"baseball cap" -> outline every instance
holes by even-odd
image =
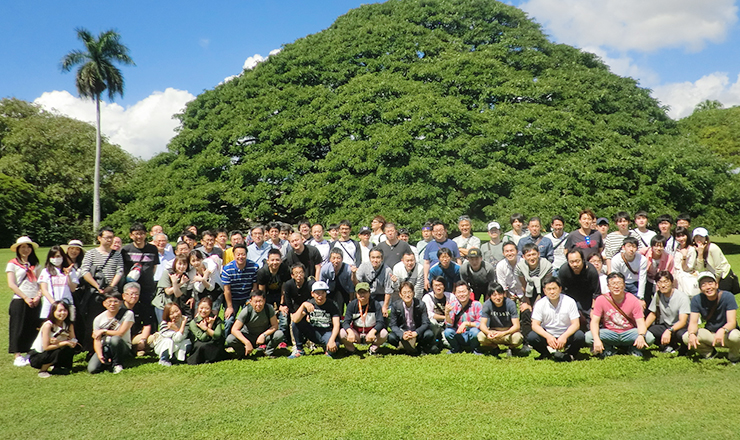
[[[496,229],[501,229],[499,223],[495,221],[493,221],[488,224],[487,230]]]

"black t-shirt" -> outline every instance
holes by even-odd
[[[299,262],[303,264],[306,268],[306,275],[307,277],[315,275],[315,266],[321,264],[323,260],[319,250],[313,246],[309,245],[306,245],[303,251],[299,256],[291,246],[285,257],[285,263],[290,267]]]
[[[287,265],[282,261],[276,274],[272,274],[266,264],[257,271],[256,278],[257,285],[264,285],[266,290],[266,300],[268,304],[279,304],[283,285],[287,281],[292,279]]]
[[[314,328],[328,329],[332,329],[332,317],[340,317],[340,313],[335,303],[331,300],[327,299],[323,305],[319,306],[313,297],[308,302],[314,306],[314,311],[306,316],[308,320]]]
[[[375,248],[382,250],[383,254],[383,262],[392,269],[397,263],[402,261],[403,255],[408,252],[412,252],[410,247],[407,242],[400,240],[393,247],[386,241],[381,243]]]
[[[140,267],[140,274],[137,281],[141,287],[141,302],[150,302],[156,290],[156,284],[154,281],[154,265],[160,265],[158,248],[150,243],[146,243],[143,248],[137,248],[132,242],[120,249],[124,264],[124,274],[122,278],[121,287],[127,282],[126,279],[134,265],[138,264]]]
[[[590,311],[593,300],[601,294],[601,289],[599,275],[594,266],[587,262],[586,263],[580,274],[576,275],[566,261],[558,272],[558,277],[562,285],[563,293],[574,299],[582,311]]]
[[[291,278],[283,284],[283,292],[285,296],[285,302],[289,309],[289,313],[294,313],[300,306],[304,302],[312,298],[311,293],[311,288],[313,284],[313,280],[308,280],[304,281],[303,286],[299,289],[296,284],[295,280]]]
[[[158,324],[152,307],[147,307],[139,301],[134,306],[131,310],[134,315],[134,321],[130,333],[133,336],[140,334],[143,328],[148,325],[152,327],[151,333],[154,333],[158,329]],[[121,309],[126,309],[125,303]]]
[[[193,248],[202,252],[207,256],[205,257],[209,257],[212,255],[216,255],[223,260],[223,250],[220,248],[216,246],[213,247],[211,252],[209,253],[203,245],[199,245]]]

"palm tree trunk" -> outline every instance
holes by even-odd
[[[101,150],[101,135],[100,112],[100,96],[98,93],[95,98],[96,102],[96,151],[94,169],[94,178],[93,223],[93,233],[96,234],[99,229],[100,219],[100,172]]]

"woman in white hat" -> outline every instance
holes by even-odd
[[[718,289],[728,291],[734,294],[740,293],[740,287],[729,263],[719,246],[710,242],[707,229],[700,227],[693,230],[693,240],[697,251],[697,255],[694,267],[696,271],[701,272],[708,271],[715,275],[718,282]]]
[[[20,367],[28,365],[28,359],[22,354],[29,351],[36,335],[39,322],[39,306],[41,297],[37,280],[40,272],[39,260],[34,251],[39,245],[26,236],[22,236],[9,248],[17,255],[6,266],[8,286],[14,293],[9,309],[9,352],[15,354],[14,365]]]

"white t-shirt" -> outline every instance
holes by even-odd
[[[14,273],[16,282],[19,288],[24,294],[30,298],[34,298],[39,294],[40,294],[37,282],[34,275],[34,281],[29,280],[29,278],[26,269],[11,262],[9,262],[6,267],[6,273],[10,272]],[[20,299],[19,295],[15,294],[12,299]],[[33,273],[38,274],[38,268],[35,268]]]
[[[55,301],[64,301],[68,304],[73,304],[73,296],[68,284],[67,276],[59,268],[57,271],[57,276],[50,276],[48,269],[45,268],[42,272],[37,283],[47,285],[47,290]],[[45,296],[44,296],[40,316],[43,319],[47,317],[50,310],[51,304]],[[79,280],[75,270],[71,269],[69,276],[69,278],[74,284],[79,284]]]
[[[554,307],[548,298],[544,297],[537,301],[534,306],[531,319],[536,320],[541,322],[541,326],[549,333],[555,337],[560,337],[570,327],[572,319],[579,319],[580,315],[575,300],[566,295],[561,294],[557,307]]]
[[[118,330],[124,322],[134,322],[135,319],[132,310],[127,310],[119,322],[115,317],[111,318],[107,317],[107,311],[100,314],[93,320],[93,330],[107,329],[108,330]],[[121,337],[127,344],[131,348],[131,339],[130,330],[121,335]]]

